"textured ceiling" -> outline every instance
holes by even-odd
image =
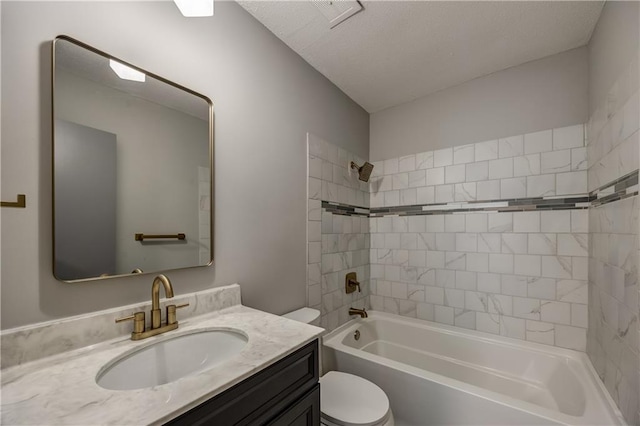
[[[376,112],[497,71],[584,45],[588,42],[602,9],[603,1],[566,2],[562,1],[445,2],[425,1],[362,1],[365,10],[330,30],[327,20],[310,1],[246,1],[237,2],[308,62],[369,112]]]

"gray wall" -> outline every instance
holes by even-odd
[[[375,161],[442,148],[583,123],[587,122],[587,48],[583,47],[500,71],[427,96],[371,115],[371,127],[370,158]]]
[[[214,18],[184,19],[172,2],[66,2],[1,2],[2,106],[2,199],[13,199],[18,192],[27,194],[27,209],[2,209],[1,239],[2,247],[2,328],[7,328],[150,299],[151,276],[143,276],[81,284],[67,284],[56,281],[52,274],[51,195],[50,41],[59,34],[67,34],[210,97],[215,106],[215,195],[216,199],[214,267],[168,273],[178,294],[236,282],[241,284],[244,304],[279,314],[305,304],[306,162],[306,132],[312,132],[368,159],[369,115],[318,73],[234,2],[217,2]]]
[[[640,44],[639,22],[640,18],[640,2],[634,1],[607,1],[604,7],[588,46],[589,50],[589,111],[591,115],[604,99],[614,83],[619,79],[621,74],[628,66],[633,57],[637,57]],[[628,77],[638,79],[636,75]]]
[[[117,135],[60,119],[55,119],[55,136],[56,140],[55,159],[56,204],[55,209],[55,274],[62,279],[69,280],[100,276],[104,274],[114,275],[116,271],[116,250],[117,148]]]

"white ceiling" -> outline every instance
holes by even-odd
[[[465,2],[449,1],[361,1],[365,9],[331,30],[327,21],[311,1],[237,1],[241,5],[310,64],[369,112],[376,112],[497,71],[584,45],[588,42],[603,7],[604,1],[504,1],[500,2],[486,1]]]

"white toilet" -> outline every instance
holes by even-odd
[[[394,420],[388,398],[382,389],[375,384],[361,377],[346,373],[334,371],[330,371],[320,378],[321,404],[321,424],[328,426],[394,426]],[[309,308],[302,308],[282,316],[290,319],[315,325],[319,322],[320,311]]]

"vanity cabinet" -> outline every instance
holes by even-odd
[[[208,425],[217,426],[245,425],[310,426],[320,426],[320,400],[318,354],[318,341],[315,340],[292,354],[248,378],[224,392],[170,421],[165,425],[176,426]]]

